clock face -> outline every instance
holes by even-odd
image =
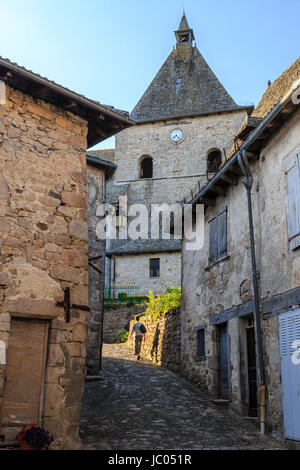
[[[173,142],[177,142],[181,140],[183,138],[183,134],[181,130],[177,129],[175,130],[173,130],[170,134],[170,138]]]

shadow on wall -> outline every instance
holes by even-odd
[[[164,317],[154,320],[149,317],[142,317],[141,320],[145,325],[147,330],[146,339],[142,346],[141,355],[152,361],[153,364],[166,367],[174,371],[180,370],[181,366],[180,362],[181,352],[180,319],[180,308],[168,312]],[[133,343],[134,339],[127,343],[129,347],[133,347]],[[134,322],[134,321],[130,325],[130,329]]]

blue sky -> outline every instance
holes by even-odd
[[[256,105],[267,85],[268,80],[272,81],[293,62],[298,58],[300,49],[299,21],[300,9],[300,0],[87,0],[83,1],[77,0],[0,0],[0,55],[7,58],[92,99],[130,111],[139,99],[176,43],[173,32],[178,27],[184,5],[189,23],[194,30],[197,46],[213,70],[237,103],[242,104],[252,102]],[[108,148],[114,145],[113,138],[97,146],[97,148]]]

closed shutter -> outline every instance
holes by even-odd
[[[227,255],[227,208],[225,208],[220,214],[219,212],[218,221],[218,258],[221,258]]]
[[[209,264],[214,263],[218,258],[218,218],[219,217],[215,216],[209,221]]]
[[[293,159],[287,166],[288,184],[288,234],[290,246],[291,250],[294,250],[300,246],[300,163],[299,161],[300,157],[298,153]]]
[[[280,339],[281,368],[283,399],[284,425],[284,434],[286,438],[292,439],[300,441],[300,422],[299,418],[300,414],[300,376],[299,351],[298,345],[300,340],[300,310],[296,310],[281,314],[279,317],[279,323],[280,327],[279,331]]]

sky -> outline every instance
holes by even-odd
[[[132,110],[170,53],[175,42],[174,31],[178,28],[184,6],[189,25],[193,28],[197,47],[224,86],[238,104],[257,104],[266,88],[268,80],[274,81],[300,55],[300,38],[299,29],[300,0],[84,0],[0,0],[0,55],[87,97],[128,111]],[[108,139],[94,148],[113,148],[115,139]]]

